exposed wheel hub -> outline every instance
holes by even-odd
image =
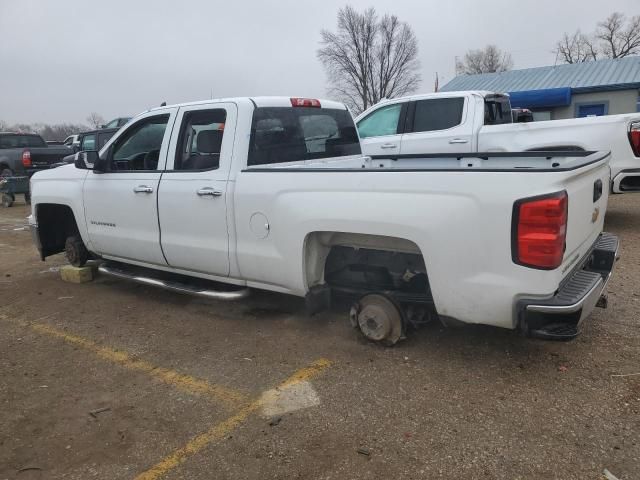
[[[383,308],[378,305],[366,305],[361,311],[358,317],[358,323],[361,330],[366,337],[374,341],[380,341],[386,338],[391,333],[391,320],[388,314]]]
[[[381,342],[387,345],[393,345],[402,337],[402,316],[401,312],[394,302],[382,295],[376,294],[370,294],[361,298],[359,302],[351,310],[350,317],[353,325],[358,327],[367,339],[377,342]]]

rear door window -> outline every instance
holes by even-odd
[[[424,132],[449,129],[458,125],[462,122],[462,117],[464,105],[464,97],[455,97],[453,98],[443,98],[419,100],[415,102],[415,109],[412,132]]]
[[[182,123],[174,165],[174,170],[191,171],[213,170],[219,168],[226,117],[226,110],[222,108],[207,110],[199,110],[185,113]]]
[[[335,109],[324,109],[309,107],[260,107],[254,111],[251,134],[248,165],[257,165],[286,162],[291,162],[361,154],[359,139],[351,115],[347,110]]]

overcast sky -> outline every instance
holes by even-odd
[[[341,0],[306,1],[302,0],[223,1],[205,0],[107,0],[0,0],[0,119],[9,122],[82,122],[93,110],[107,119],[136,114],[162,102],[175,103],[217,97],[263,95],[326,96],[327,86],[322,68],[315,55],[321,28],[335,29],[337,10],[348,2]],[[553,64],[555,59],[551,51],[564,31],[591,31],[597,22],[617,10],[630,16],[640,14],[640,0],[351,0],[350,4],[360,10],[373,5],[380,14],[391,13],[410,23],[418,37],[422,79],[421,91],[432,91],[436,71],[443,86],[454,75],[454,56],[463,56],[466,50],[493,43],[512,53],[516,69]]]

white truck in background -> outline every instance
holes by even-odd
[[[133,119],[110,139],[100,152],[79,152],[75,164],[39,172],[31,179],[32,213],[28,220],[42,259],[64,251],[71,264],[81,267],[90,257],[103,260],[99,271],[125,279],[207,297],[239,300],[251,287],[305,297],[311,313],[328,307],[336,294],[356,297],[350,319],[369,339],[393,345],[407,329],[433,319],[493,325],[548,339],[569,339],[577,335],[580,323],[600,301],[614,264],[618,238],[602,232],[608,196],[608,152],[536,153],[438,156],[404,155],[393,158],[363,156],[353,119],[344,105],[330,101],[298,98],[258,97],[224,99],[155,108]]]
[[[614,193],[640,192],[640,113],[521,123],[512,123],[511,108],[508,95],[485,91],[453,91],[403,97],[385,100],[371,107],[356,118],[364,155],[393,154],[522,151],[611,151],[610,165],[612,173],[610,189]]]

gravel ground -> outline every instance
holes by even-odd
[[[345,479],[373,478],[514,479],[600,479],[605,467],[621,480],[640,479],[640,374],[640,360],[638,311],[640,296],[640,197],[631,195],[611,198],[606,229],[621,236],[621,258],[609,287],[609,309],[595,311],[577,340],[563,344],[522,338],[512,332],[480,326],[450,329],[431,324],[390,350],[366,343],[350,328],[344,310],[306,318],[300,299],[257,291],[250,299],[235,303],[205,301],[102,277],[86,285],[62,283],[55,268],[65,263],[59,255],[40,263],[24,225],[28,207],[19,204],[0,213],[0,479],[133,479],[187,444],[191,445],[175,463],[165,462],[164,474],[139,478],[194,479],[302,478]],[[327,359],[332,364],[310,380],[298,383],[294,401],[275,416],[258,409],[237,414],[246,405],[318,359]]]

